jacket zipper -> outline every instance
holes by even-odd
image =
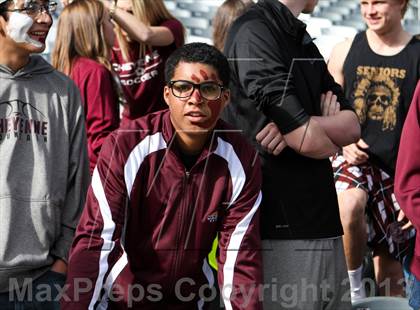
[[[179,262],[181,261],[180,257],[184,250],[185,245],[182,244],[182,240],[184,232],[184,228],[186,220],[186,215],[188,211],[189,205],[189,200],[187,196],[188,192],[188,184],[190,175],[189,171],[185,170],[185,173],[183,179],[182,200],[180,214],[181,214],[180,225],[179,224],[180,230],[177,237],[176,248],[177,255],[175,257],[175,267],[173,273],[174,277],[173,282],[175,287],[177,280],[177,276],[179,268]]]

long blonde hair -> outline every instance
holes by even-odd
[[[159,26],[163,22],[167,20],[174,19],[176,18],[169,12],[164,3],[163,0],[131,0],[133,15],[137,18],[143,23],[148,26]],[[115,31],[119,46],[124,60],[127,61],[134,60],[130,59],[129,50],[129,44],[123,35],[120,27],[118,25],[115,27]],[[143,58],[145,56],[146,52],[151,50],[151,46],[143,43],[139,42],[140,46],[139,54],[139,58]]]
[[[79,57],[86,57],[96,61],[111,70],[111,65],[109,59],[109,48],[106,43],[103,27],[105,9],[103,4],[96,0],[76,0],[66,6],[59,17],[57,34],[55,46],[52,55],[52,64],[58,70],[70,76],[75,59]]]
[[[218,49],[223,52],[224,47],[227,35],[229,30],[232,23],[250,7],[253,2],[250,0],[227,0],[218,8],[213,21],[213,38],[214,46]]]

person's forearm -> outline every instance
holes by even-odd
[[[147,42],[150,38],[152,34],[150,27],[145,24],[133,15],[123,10],[116,7],[112,15],[113,20],[123,29],[127,32],[130,37],[136,41],[141,42]]]
[[[356,143],[360,137],[360,126],[356,114],[351,111],[342,111],[337,114],[333,116],[313,116],[312,119],[317,121],[318,123],[326,133],[333,143],[340,147],[348,145],[352,143]]]
[[[140,43],[143,43],[155,46],[166,46],[174,42],[174,37],[170,29],[166,27],[162,26],[149,26],[142,22],[135,16],[117,7],[113,9],[112,17],[115,22],[128,34],[131,39]],[[112,5],[105,1],[105,5],[110,9]]]
[[[339,147],[333,143],[324,130],[317,121],[312,116],[309,121],[300,127],[287,134],[283,135],[284,139],[288,146],[294,150],[301,155],[316,159],[324,159],[329,157],[333,155],[339,151]]]

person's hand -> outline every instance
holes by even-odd
[[[287,145],[282,136],[277,126],[273,122],[269,122],[256,136],[256,141],[269,153],[275,155],[279,155],[281,152]]]
[[[330,91],[329,90],[326,94],[322,94],[320,99],[322,116],[332,116],[337,114],[340,110],[340,104],[337,100],[337,96],[332,93],[334,92]]]
[[[67,266],[66,262],[60,259],[57,259],[53,264],[51,267],[51,271],[63,274],[66,274],[67,272]]]
[[[413,225],[409,219],[405,216],[405,214],[402,209],[400,209],[397,220],[399,222],[406,223],[400,228],[403,230],[407,230],[413,227]]]
[[[369,146],[361,139],[356,143],[354,143],[347,146],[343,147],[343,155],[347,162],[351,164],[352,165],[358,165],[366,162],[369,158],[368,154],[364,151],[362,150],[369,148]]]

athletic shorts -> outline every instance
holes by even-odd
[[[398,214],[400,207],[394,195],[394,183],[393,178],[384,171],[377,167],[368,163],[356,166],[349,164],[342,155],[338,154],[332,158],[332,163],[337,194],[348,189],[355,188],[359,188],[367,192],[368,196],[366,211],[368,226],[368,245],[373,248],[380,244],[384,244],[388,246],[389,251],[397,260],[401,261],[407,253],[409,248],[409,243],[408,239],[415,235],[414,229],[406,234],[404,240],[394,240],[392,232],[393,225],[397,220]]]

